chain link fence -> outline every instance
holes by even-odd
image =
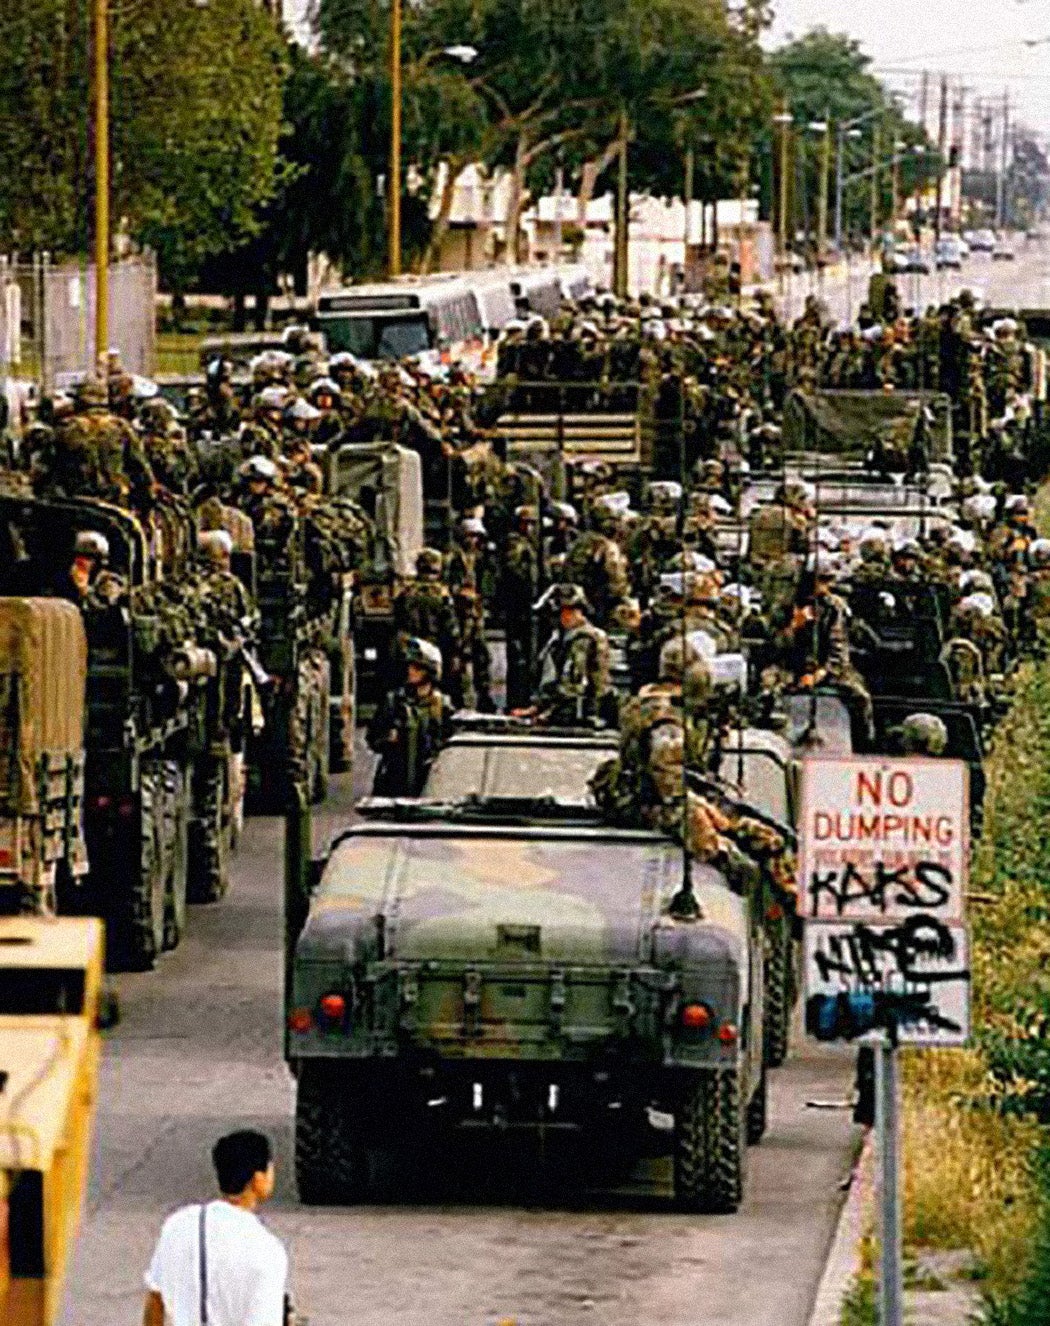
[[[0,368],[19,371],[38,378],[45,392],[68,378],[90,372],[94,358],[95,276],[94,265],[51,261],[47,253],[25,260],[0,256]],[[149,377],[155,372],[157,271],[154,255],[147,253],[111,263],[109,281],[109,348],[117,349],[126,370]]]

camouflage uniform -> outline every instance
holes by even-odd
[[[543,720],[559,726],[570,726],[604,717],[611,694],[609,646],[606,634],[585,619],[570,629],[557,629],[540,654],[538,704]],[[580,606],[580,599],[575,599],[567,606]]]
[[[105,389],[98,384],[87,382],[78,391],[78,410],[55,430],[54,450],[34,476],[35,490],[49,496],[91,496],[122,505],[145,509],[148,505],[154,478],[137,435],[128,423],[107,410]]]
[[[453,686],[461,666],[460,650],[461,644],[460,629],[451,593],[441,580],[442,556],[436,549],[423,549],[417,559],[417,578],[404,584],[395,595],[393,606],[394,624],[403,658],[405,644],[411,637],[431,642],[441,653],[443,674]]]
[[[595,623],[604,628],[609,622],[614,609],[628,597],[630,589],[625,556],[617,543],[604,532],[596,529],[581,534],[573,544],[565,560],[563,574],[566,581],[578,585],[582,590],[590,607]]]
[[[500,591],[506,635],[507,661],[507,708],[511,710],[527,706],[531,698],[536,648],[533,607],[540,595],[540,561],[536,527],[538,512],[531,508],[520,508],[518,514],[519,527],[508,538],[504,555]]]
[[[489,712],[494,708],[491,696],[491,662],[485,635],[484,606],[482,590],[483,552],[468,535],[449,551],[445,566],[445,581],[451,593],[459,627],[461,667],[459,678],[459,694],[453,687],[452,700],[457,705]]]
[[[451,734],[452,705],[440,690],[434,689],[424,694],[404,685],[389,695],[379,707],[367,730],[367,745],[380,756],[373,785],[373,794],[380,796],[417,797],[421,794],[434,759]]]

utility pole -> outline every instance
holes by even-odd
[[[684,212],[684,225],[683,242],[684,246],[683,265],[683,274],[688,263],[689,249],[691,238],[691,208],[694,192],[694,150],[691,144],[686,148],[684,160],[684,185],[683,190]]]
[[[828,233],[828,199],[830,186],[832,129],[829,108],[825,113],[822,143],[817,226],[818,230],[817,245],[817,254],[818,262],[822,260],[826,254]]]
[[[1006,221],[1006,197],[1007,173],[1009,158],[1010,106],[1009,92],[1004,93],[1002,117],[1002,132],[998,164],[996,207],[996,224],[998,229],[1002,229]]]
[[[947,142],[948,94],[948,80],[945,74],[941,78],[938,129],[938,173],[936,197],[935,241],[940,242],[942,231],[943,188],[945,171],[945,155]]]
[[[780,129],[779,201],[778,210],[779,234],[779,253],[782,261],[786,259],[788,246],[788,218],[790,194],[789,137],[792,120],[789,104],[785,98],[776,120]]]
[[[922,227],[920,219],[923,211],[922,198],[925,171],[921,168],[918,159],[915,163],[915,187],[913,209],[913,232],[916,243],[921,240]],[[929,71],[923,70],[919,101],[919,122],[925,138],[927,125],[929,89]]]
[[[616,231],[614,249],[614,263],[613,282],[614,294],[619,298],[625,298],[628,290],[628,252],[629,202],[627,180],[629,123],[626,110],[622,110],[620,116],[618,178],[616,209]]]
[[[109,133],[109,29],[108,0],[94,0],[93,13],[94,133],[95,199],[95,373],[99,373],[108,348],[109,255],[110,251],[110,156]]]
[[[402,60],[401,56],[402,0],[391,0],[390,31],[391,122],[390,175],[388,190],[388,273],[393,279],[401,274],[401,199],[402,99]]]
[[[873,129],[871,186],[870,211],[870,232],[872,248],[875,247],[879,227],[880,213],[880,160],[882,148],[882,126],[880,120],[876,120]]]

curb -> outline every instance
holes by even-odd
[[[843,1300],[850,1283],[859,1268],[859,1244],[865,1228],[865,1215],[874,1179],[874,1142],[872,1130],[868,1129],[847,1180],[849,1188],[838,1219],[807,1326],[840,1326]]]

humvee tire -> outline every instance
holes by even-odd
[[[767,1068],[777,1068],[783,1064],[788,1054],[793,995],[792,951],[793,945],[790,925],[784,920],[780,920],[769,944],[766,956],[764,999],[764,1063]]]
[[[166,886],[161,839],[162,792],[159,786],[160,773],[155,765],[144,764],[141,772],[137,831],[132,827],[124,852],[116,840],[109,845],[112,858],[105,876],[128,881],[127,885],[114,890],[107,909],[109,925],[111,964],[118,970],[147,971],[153,968],[164,947],[166,903]],[[134,816],[129,823],[135,825]]]
[[[194,788],[195,812],[189,833],[188,856],[188,898],[191,903],[213,903],[222,899],[228,891],[230,830],[227,821],[225,760],[209,757],[199,769]]]
[[[305,1064],[297,1083],[295,1126],[295,1174],[300,1201],[309,1205],[353,1204],[366,1199],[371,1189],[368,1151],[362,1117],[363,1111],[354,1107],[361,1099],[349,1084],[335,1079],[321,1067]]]
[[[760,1142],[767,1128],[768,1116],[768,1087],[767,1068],[763,1066],[758,1084],[747,1107],[746,1127],[748,1145],[755,1145]]]
[[[166,839],[164,949],[170,951],[176,949],[185,931],[188,896],[188,849],[189,789],[186,776],[176,761],[164,761],[160,772],[165,800],[165,813],[164,824]]]
[[[728,1214],[737,1211],[743,1196],[746,1149],[746,1114],[741,1097],[740,1077],[735,1069],[711,1069],[698,1072],[683,1090],[676,1105],[674,1136],[674,1190],[676,1202],[680,1209],[691,1212]]]

